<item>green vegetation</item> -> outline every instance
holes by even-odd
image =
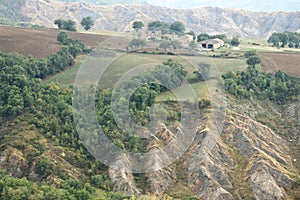
[[[177,35],[184,33],[185,29],[185,27],[183,23],[178,21],[176,21],[171,24],[169,24],[165,22],[157,20],[158,21],[153,21],[148,23],[148,30],[151,31],[162,31],[163,34],[172,33],[179,34]]]
[[[155,21],[149,22],[147,26],[149,31],[160,31],[158,30],[162,31],[163,34],[169,33],[170,31],[170,25],[162,21],[157,21],[159,20]]]
[[[128,46],[133,50],[131,51],[134,51],[138,49],[138,48],[142,48],[146,45],[146,41],[142,39],[136,38],[134,39],[133,39],[130,41]]]
[[[74,153],[74,162],[82,172],[83,176],[77,179],[61,172],[51,158],[42,154],[43,148],[36,140],[31,144],[41,151],[34,153],[37,173],[44,179],[39,184],[30,182],[25,179],[18,179],[10,178],[0,171],[0,199],[125,199],[136,198],[111,192],[111,183],[107,174],[107,168],[96,161],[84,147],[74,126],[72,107],[73,86],[69,86],[74,80],[81,63],[68,70],[65,70],[74,65],[75,60],[79,55],[89,52],[81,41],[72,39],[66,32],[58,33],[57,39],[63,46],[58,52],[53,54],[46,59],[37,59],[14,54],[0,54],[0,121],[11,121],[20,126],[21,118],[32,131],[37,132],[39,136],[47,138],[49,143]],[[114,118],[111,102],[113,85],[121,76],[134,67],[146,63],[158,63],[155,70],[125,82],[117,93],[118,95],[125,94],[129,99],[129,112],[134,122],[140,125],[147,125],[150,121],[149,111],[155,102],[160,102],[166,110],[168,125],[180,120],[180,111],[173,93],[168,89],[157,83],[159,77],[173,77],[165,80],[179,93],[187,97],[185,88],[177,88],[182,82],[184,78],[197,81],[190,83],[198,98],[198,106],[202,109],[208,108],[213,104],[209,98],[207,84],[217,81],[215,73],[211,71],[213,65],[206,62],[199,62],[197,71],[186,61],[182,58],[168,55],[147,55],[135,53],[130,53],[113,62],[105,72],[96,93],[96,111],[99,123],[104,132],[112,141],[116,145],[122,149],[126,149],[136,153],[145,151],[148,142],[128,134],[123,130],[119,128]],[[227,93],[239,99],[246,98],[250,99],[266,100],[279,104],[283,104],[293,100],[300,94],[300,80],[285,74],[279,71],[274,75],[260,71],[257,67],[260,61],[255,51],[250,51],[245,54],[249,66],[246,70],[246,65],[244,59],[226,59],[216,58],[212,59],[223,76]],[[253,194],[250,187],[246,181],[245,169],[248,163],[236,149],[232,149],[233,160],[241,165],[234,165],[234,170],[229,172],[233,179],[236,190],[232,191],[236,198],[252,198]],[[195,199],[187,187],[181,188],[180,184],[169,194],[182,199]],[[59,189],[45,184],[45,179],[51,175],[57,176],[62,181]],[[166,50],[172,48],[175,52],[180,44],[176,41],[163,41],[159,46]],[[134,50],[145,45],[145,41],[138,39],[133,39],[128,46]],[[144,84],[135,91],[130,98],[127,93],[127,89],[137,84],[147,82],[146,80],[152,80],[151,84]],[[122,108],[127,105],[123,98],[117,100],[118,107],[116,111],[125,118],[129,116],[123,115]],[[223,35],[211,36],[203,34],[198,38],[227,38]],[[190,50],[196,49],[196,41],[190,43]],[[155,28],[166,26],[159,21],[160,25]],[[13,132],[12,137],[22,133]],[[294,183],[299,186],[298,178]],[[164,195],[164,199],[173,199]],[[189,59],[200,59],[196,56]],[[24,148],[25,145],[15,148]],[[168,24],[169,30],[173,30]],[[43,85],[40,79],[44,80]],[[57,81],[58,85],[52,81]],[[137,25],[136,29],[141,26]]]
[[[299,42],[300,44],[300,33],[294,32],[285,32],[283,33],[273,33],[268,40],[268,43],[273,43],[271,44],[275,47],[281,47],[283,48],[288,45],[289,48],[298,48],[300,47]]]
[[[87,17],[82,18],[82,20],[80,24],[84,27],[85,30],[87,30],[91,29],[94,24],[94,20],[89,16]]]
[[[224,34],[213,35],[209,35],[205,33],[201,33],[203,34],[199,34],[197,37],[197,41],[199,42],[204,40],[213,39],[217,38],[222,40],[225,41],[227,40],[227,36]]]
[[[144,23],[141,21],[136,21],[133,23],[133,27],[132,25],[133,29],[135,29],[137,31],[143,28],[144,27]]]
[[[49,186],[44,183],[33,183],[24,178],[20,179],[12,178],[7,176],[2,172],[0,172],[0,199],[13,200],[17,199],[28,200],[36,199],[37,200],[53,199],[58,200],[82,200],[105,199],[109,200],[122,199],[128,199],[131,197],[129,196],[111,192],[104,191],[98,188],[92,186],[88,183],[83,182],[78,180],[69,179],[64,182],[60,188],[56,188],[53,186]],[[96,176],[93,180],[97,182]],[[98,175],[100,181],[103,181]]]
[[[239,38],[234,37],[233,39],[232,37],[232,40],[230,42],[232,46],[239,46],[240,42]]]
[[[170,30],[175,33],[180,34],[184,33],[185,29],[185,27],[183,23],[178,21],[173,22],[170,26]]]
[[[261,63],[261,60],[256,53],[256,51],[252,50],[253,51],[249,51],[244,54],[246,55],[244,55],[247,60],[246,61],[246,62],[248,65],[253,67],[254,69],[256,64],[257,65]]]
[[[290,76],[278,70],[275,75],[269,73],[261,72],[259,69],[249,65],[247,71],[234,73],[235,72],[229,72],[222,77],[225,79],[225,87],[228,93],[238,98],[255,98],[261,100],[269,100],[278,104],[284,104],[290,101],[295,99],[300,92],[300,80],[296,78]]]
[[[70,20],[69,20],[58,19],[54,21],[54,25],[55,24],[57,25],[59,29],[71,31],[76,31],[76,23],[74,21]]]
[[[165,52],[167,52],[167,49],[171,48],[171,42],[168,40],[164,40],[160,43],[159,48],[161,48],[165,50]]]

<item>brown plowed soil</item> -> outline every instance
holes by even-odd
[[[300,53],[281,53],[275,52],[277,53],[258,53],[258,54],[262,60],[262,63],[261,63],[263,70],[270,72],[275,72],[279,70],[280,70],[291,75],[297,76],[300,77]]]
[[[52,53],[56,52],[60,49],[61,45],[57,42],[56,38],[61,30],[53,29],[29,29],[14,27],[0,26],[0,52],[9,53],[18,53],[22,54],[26,56],[31,55],[37,58],[46,58]],[[95,46],[99,43],[105,40],[108,37],[106,36],[94,34],[88,34],[73,32],[66,32],[74,39],[79,39],[83,41],[87,46]]]

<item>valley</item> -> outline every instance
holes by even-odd
[[[143,1],[144,5],[92,5],[80,2],[61,2],[49,0],[18,0],[13,7],[0,15],[0,22],[6,22],[0,28],[0,199],[26,199],[91,200],[98,199],[119,200],[123,199],[138,200],[194,200],[274,199],[287,200],[300,199],[300,87],[299,12],[274,12],[258,13],[247,11],[210,7],[178,10],[150,5]],[[93,17],[93,25],[84,31],[80,20],[89,14]],[[0,9],[5,9],[9,4],[9,0],[0,2]],[[69,31],[67,26],[73,19],[76,30]],[[60,19],[58,28],[54,27],[54,20]],[[277,40],[271,41],[268,37],[275,35]],[[149,22],[155,25],[150,29]]]

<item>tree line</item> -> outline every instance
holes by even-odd
[[[270,43],[275,47],[281,47],[283,48],[287,46],[290,48],[299,48],[300,38],[300,33],[294,32],[284,32],[282,33],[274,33],[269,37],[268,42],[269,43]]]
[[[70,31],[77,31],[76,26],[76,22],[72,20],[55,19],[54,24],[58,26],[59,29]],[[82,19],[80,23],[82,27],[86,30],[87,30],[91,29],[94,24],[94,20],[89,16],[82,18]]]

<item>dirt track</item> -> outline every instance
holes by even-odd
[[[44,58],[49,56],[50,54],[59,50],[60,46],[56,39],[57,35],[61,30],[51,29],[30,29],[11,27],[4,26],[0,26],[0,52],[8,53],[13,52],[22,54],[26,56],[31,55],[37,58]],[[74,39],[79,39],[83,41],[87,46],[94,46],[98,43],[104,40],[107,37],[105,36],[93,34],[87,34],[72,32],[67,33]]]
[[[294,75],[300,77],[300,53],[259,53],[259,55],[262,60],[262,67],[265,71],[274,72],[280,70],[289,74]]]

